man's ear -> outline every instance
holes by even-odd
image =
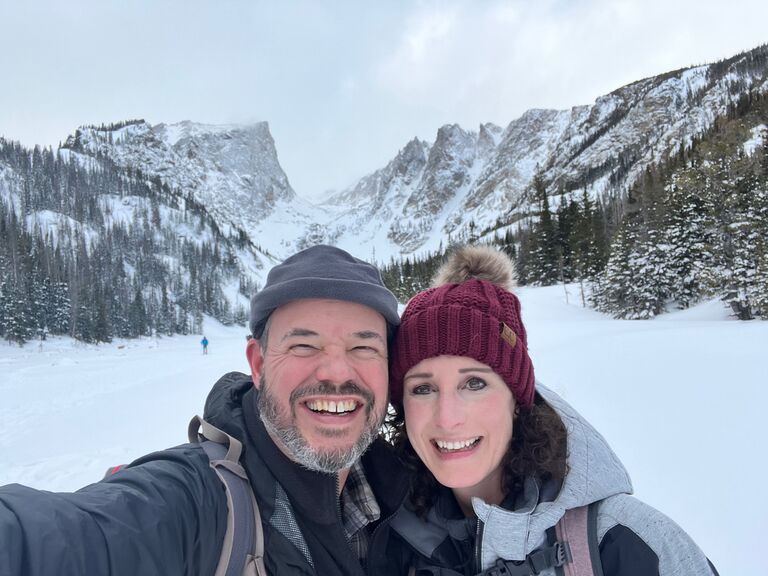
[[[246,348],[246,358],[251,369],[252,379],[256,388],[259,388],[260,384],[260,378],[263,367],[264,360],[259,340],[252,338],[250,338],[247,343]]]

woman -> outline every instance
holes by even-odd
[[[415,573],[447,575],[504,574],[573,574],[562,531],[566,521],[589,506],[596,525],[589,529],[596,535],[591,561],[595,573],[607,576],[717,574],[711,565],[689,536],[663,514],[628,495],[633,491],[627,473],[604,439],[561,398],[535,382],[518,300],[510,291],[515,278],[511,260],[490,248],[468,247],[456,252],[438,273],[434,287],[418,294],[408,303],[394,344],[390,378],[395,443],[416,470],[410,499],[392,521],[391,554],[405,559]]]

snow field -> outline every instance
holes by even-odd
[[[619,321],[580,307],[578,289],[571,285],[567,305],[563,286],[519,289],[530,349],[538,379],[563,395],[607,438],[630,472],[637,496],[675,519],[703,548],[723,576],[768,573],[754,552],[765,545],[768,496],[759,486],[768,473],[764,452],[763,410],[768,398],[765,382],[763,351],[768,341],[768,322],[740,322],[729,319],[726,310],[716,301],[647,321]],[[206,318],[205,333],[211,342],[208,356],[201,355],[200,335],[118,342],[92,347],[61,338],[20,348],[0,343],[0,484],[16,482],[47,490],[68,491],[98,480],[109,466],[127,462],[148,452],[184,442],[190,416],[202,413],[205,398],[214,381],[228,370],[248,371],[244,355],[246,327],[226,328]]]

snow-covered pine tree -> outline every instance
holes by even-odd
[[[633,221],[625,220],[619,228],[610,246],[610,251],[606,266],[602,273],[596,276],[592,286],[590,302],[597,309],[617,317],[626,317],[628,311],[633,304],[632,300],[631,287],[635,279],[632,260],[633,248],[637,242],[637,234]]]
[[[680,308],[687,308],[707,296],[713,294],[718,284],[714,208],[711,188],[708,184],[708,180],[699,168],[694,167],[674,174],[671,183],[667,189],[668,199],[667,221],[663,235],[664,240],[669,246],[668,255],[669,289],[670,295],[678,304]]]
[[[762,186],[753,161],[741,152],[736,159],[725,158],[723,172],[728,176],[719,183],[722,191],[723,201],[721,237],[723,242],[725,285],[725,300],[739,319],[748,320],[755,317],[756,311],[753,298],[762,292],[762,286],[757,286],[760,258],[768,224],[764,218],[762,206],[763,196],[760,192]]]
[[[555,226],[550,208],[546,188],[542,176],[539,171],[534,177],[533,184],[535,197],[539,205],[539,219],[533,228],[529,238],[530,244],[527,278],[529,282],[546,286],[556,283],[560,279],[559,266],[559,256],[557,246],[557,236]]]

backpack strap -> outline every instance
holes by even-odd
[[[208,456],[210,464],[224,485],[228,509],[227,526],[221,554],[215,576],[267,576],[264,560],[264,540],[260,512],[246,473],[239,461],[243,449],[240,441],[208,423],[197,415],[190,423],[188,431],[189,442],[199,443]]]
[[[599,544],[597,536],[597,509],[598,501],[588,505],[567,510],[555,527],[558,541],[566,543],[570,549],[572,560],[562,566],[564,576],[604,576],[599,551]]]
[[[476,574],[475,576],[535,576],[550,568],[559,568],[570,562],[570,553],[566,542],[557,541],[552,545],[538,548],[527,555],[524,560],[517,562],[500,558],[491,567]]]

